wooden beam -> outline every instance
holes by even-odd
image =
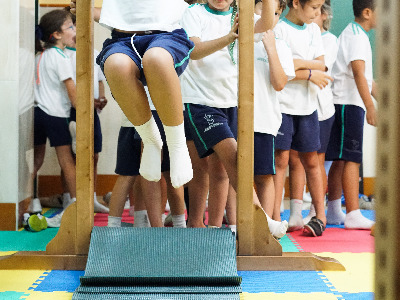
[[[44,252],[17,252],[16,254],[10,255],[5,258],[1,257],[0,260],[0,269],[3,270],[85,270],[86,265],[87,261],[87,255],[50,255]]]
[[[400,177],[400,162],[399,158],[400,148],[399,132],[400,128],[400,59],[397,54],[400,50],[400,4],[398,0],[389,0],[387,1],[377,1],[378,23],[376,38],[377,38],[378,70],[379,100],[378,121],[379,119],[376,166],[376,217],[377,221],[375,229],[375,250],[376,254],[375,265],[375,298],[381,300],[398,299],[400,292],[400,286],[398,282],[400,275],[400,224],[398,220],[400,216],[400,203],[399,198],[400,186],[398,181]]]
[[[76,179],[77,195],[77,207],[76,222],[77,225],[75,254],[87,254],[90,242],[90,234],[94,223],[93,212],[94,183],[93,164],[94,151],[93,148],[93,114],[94,110],[93,101],[93,67],[94,63],[93,42],[93,0],[81,0],[77,2],[77,66],[76,70],[77,92],[77,105],[76,109],[77,133]]]
[[[303,252],[294,252],[292,253],[285,253],[281,256],[237,256],[237,262],[238,270],[243,271],[262,271],[260,270],[269,271],[345,271],[345,267],[339,262],[336,259],[318,256],[311,253]]]

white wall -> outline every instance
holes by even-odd
[[[33,95],[34,43],[34,0],[22,0],[16,1],[0,0],[0,27],[4,29],[0,33],[0,66],[0,102],[1,106],[0,115],[0,203],[16,203],[31,196],[30,171],[33,165],[33,160],[26,160],[27,154],[32,152],[33,144],[32,135],[33,121],[32,117]]]

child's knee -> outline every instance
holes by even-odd
[[[170,53],[166,50],[162,48],[158,47],[155,47],[148,50],[147,50],[142,59],[143,68],[145,69],[154,67],[159,68],[163,66],[168,66],[172,65],[173,67],[173,59]]]
[[[120,80],[132,74],[135,74],[135,76],[139,77],[140,73],[138,68],[134,62],[128,56],[123,54],[118,53],[112,55],[108,57],[104,65],[104,73],[109,81],[114,75]]]

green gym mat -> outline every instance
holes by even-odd
[[[239,299],[241,278],[237,275],[235,237],[229,229],[162,228],[122,228],[94,227],[92,233],[88,259],[84,276],[80,280],[81,284],[74,293],[72,300],[111,299],[207,299]]]
[[[20,231],[0,231],[0,251],[46,251],[46,247],[49,242],[55,237],[57,233],[59,228],[46,228],[48,229],[38,232],[32,232],[24,230]]]

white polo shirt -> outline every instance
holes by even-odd
[[[257,132],[269,134],[276,136],[282,121],[282,116],[279,101],[277,97],[277,93],[270,82],[270,72],[268,56],[262,41],[255,44],[254,69],[255,73],[254,78],[254,131]],[[276,46],[279,58],[283,69],[289,80],[293,79],[295,76],[295,72],[291,50],[285,41],[276,38]]]
[[[320,29],[318,25],[314,23],[308,24],[301,26],[295,24],[283,17],[278,23],[274,29],[274,31],[277,37],[287,42],[292,51],[293,59],[313,60],[318,57],[323,56],[325,53],[323,46]],[[311,115],[317,108],[317,97],[316,90],[311,88],[312,82],[305,80],[289,81],[286,86],[278,95],[281,106],[282,113],[293,115]]]
[[[337,58],[332,71],[334,80],[332,89],[333,93],[333,100],[335,104],[349,104],[359,106],[365,110],[365,105],[359,93],[355,82],[351,64],[352,61],[361,60],[365,62],[365,74],[370,92],[372,91],[373,75],[372,53],[371,46],[367,33],[359,24],[353,21],[346,27],[339,37],[339,48]]]
[[[179,24],[181,18],[184,11],[189,5],[183,0],[103,0],[101,15],[99,23],[107,27],[127,31],[142,31],[151,30],[172,31],[181,27]]]
[[[70,114],[71,104],[64,81],[70,78],[73,79],[73,72],[71,63],[69,57],[60,48],[52,47],[41,52],[36,55],[35,60],[36,69],[35,76],[34,94],[35,98],[35,104],[47,114],[56,117],[69,118]]]
[[[318,106],[317,108],[319,121],[323,121],[328,119],[332,117],[335,112],[335,108],[333,102],[332,86],[332,82],[329,81],[328,85],[322,90],[317,87],[318,99]],[[328,69],[327,74],[331,76],[332,74],[332,68],[337,56],[338,48],[338,41],[337,37],[330,32],[326,31],[327,32],[322,33],[322,38],[324,46],[325,52],[325,64]]]

